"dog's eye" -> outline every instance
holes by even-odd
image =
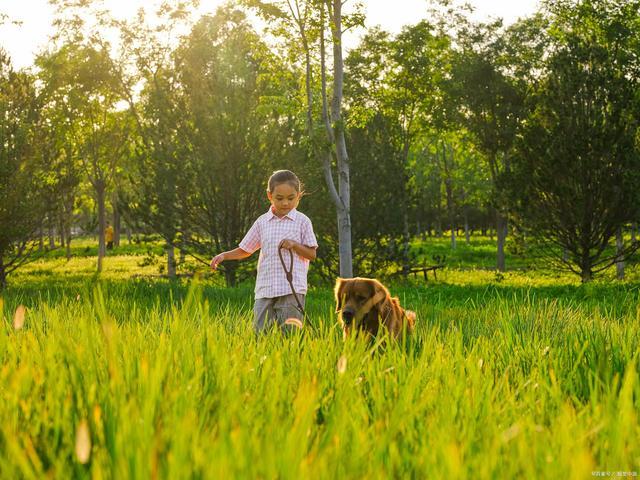
[[[357,293],[356,298],[358,301],[362,301],[366,300],[367,297],[363,295],[358,294]]]

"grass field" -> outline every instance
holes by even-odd
[[[435,282],[413,281],[391,284],[392,292],[418,313],[418,331],[409,341],[381,348],[354,341],[344,343],[336,321],[330,286],[315,285],[308,294],[308,322],[303,333],[285,338],[274,332],[256,341],[251,328],[252,283],[226,290],[217,275],[171,283],[158,276],[159,264],[148,261],[147,247],[124,246],[106,258],[104,272],[97,278],[91,241],[79,242],[69,263],[55,253],[13,275],[0,303],[0,478],[571,478],[640,475],[640,394],[638,346],[640,342],[640,283],[636,265],[628,269],[628,282],[612,282],[610,272],[602,280],[581,286],[574,277],[542,269],[497,274],[487,268],[494,258],[487,238],[448,254],[448,267]],[[445,250],[444,240],[431,240],[424,246],[429,255]],[[15,314],[20,304],[26,306],[23,328],[15,329]]]

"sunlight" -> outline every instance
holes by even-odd
[[[0,13],[7,14],[10,20],[21,22],[21,26],[8,23],[0,24],[0,47],[8,51],[16,68],[22,68],[31,65],[36,54],[46,46],[50,37],[53,33],[52,22],[54,15],[54,9],[47,0],[31,0],[22,2],[8,2],[0,7]],[[396,34],[405,25],[414,23],[426,14],[428,2],[424,0],[400,0],[392,4],[387,0],[367,0],[362,2],[365,9],[367,27],[378,25]],[[519,18],[535,11],[538,2],[534,0],[523,0],[516,2],[505,0],[470,0],[476,10],[472,18],[479,19],[502,16],[508,24]],[[103,0],[103,5],[107,8],[119,19],[133,18],[139,9],[144,6],[151,17],[159,4],[159,0],[129,0],[125,2],[121,0]],[[206,0],[201,2],[195,13],[198,16],[214,12],[220,5],[225,4],[224,0]],[[344,42],[347,49],[357,45],[362,32],[345,32]],[[115,35],[105,35],[112,43],[117,44]]]

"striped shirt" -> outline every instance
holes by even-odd
[[[286,274],[278,255],[278,247],[281,241],[285,239],[293,240],[307,247],[317,247],[318,245],[310,219],[302,213],[293,208],[286,216],[278,217],[271,209],[256,220],[239,245],[242,250],[252,253],[261,248],[258,261],[255,291],[255,298],[272,298],[291,294],[291,288],[286,278]],[[303,294],[307,293],[307,274],[310,261],[289,250],[283,249],[282,254],[288,270],[290,263],[289,251],[293,254],[293,284],[297,293]]]

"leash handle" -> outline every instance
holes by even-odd
[[[290,259],[289,269],[287,269],[285,261],[282,253],[283,247],[279,245],[278,248],[278,254],[284,271],[294,297],[296,301],[298,309],[304,317],[305,311],[303,306],[299,299],[294,287],[293,282],[293,252],[289,249]]]

